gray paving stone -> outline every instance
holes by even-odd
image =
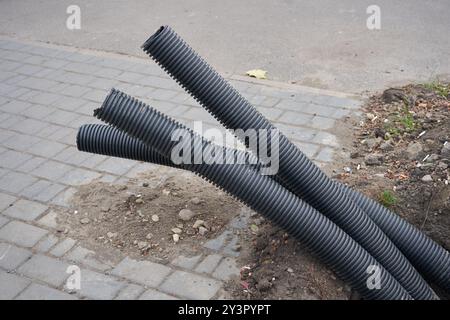
[[[55,81],[46,79],[39,78],[29,77],[17,83],[21,86],[24,87],[38,90],[42,90],[44,91],[53,87],[59,84]]]
[[[306,156],[310,158],[313,157],[320,148],[320,146],[318,145],[304,142],[300,142],[294,141],[294,143]]]
[[[33,171],[32,173],[37,176],[45,178],[52,181],[56,181],[60,178],[74,169],[73,167],[68,165],[53,161],[49,161],[45,162],[40,166],[34,170]]]
[[[223,252],[227,255],[233,256],[234,257],[238,257],[240,253],[239,250],[235,249],[238,247],[239,237],[233,234],[233,236],[232,238],[227,245],[223,248]]]
[[[46,161],[47,161],[47,159],[39,157],[34,157],[32,158],[16,168],[16,170],[28,173],[32,171],[38,167]]]
[[[37,252],[43,253],[47,253],[58,241],[59,239],[55,236],[51,234],[49,234],[40,241],[38,243],[34,248]]]
[[[139,84],[140,82],[138,81],[144,78],[144,76],[143,74],[132,72],[126,71],[114,78],[116,79],[125,82]]]
[[[76,300],[78,298],[65,292],[48,287],[40,284],[32,283],[29,287],[24,290],[19,296],[17,296],[16,300]]]
[[[3,112],[13,113],[14,114],[18,114],[31,107],[31,103],[15,100],[13,100],[8,103],[4,104],[0,107]]]
[[[46,140],[43,140],[43,142],[32,146],[26,151],[39,156],[51,158],[61,151],[67,147],[63,144],[58,142]]]
[[[334,151],[333,149],[328,147],[323,147],[315,157],[315,160],[323,162],[331,162],[333,159]]]
[[[0,228],[6,224],[10,221],[9,219],[1,215],[0,216]]]
[[[15,131],[19,131],[19,132],[31,135],[35,135],[46,127],[48,125],[44,122],[33,119],[26,119],[14,125],[13,128]]]
[[[222,255],[218,254],[211,254],[213,255],[208,255],[195,269],[196,272],[201,273],[205,273],[209,274],[213,272],[215,268],[216,268],[223,257]]]
[[[88,267],[99,270],[104,272],[112,268],[111,264],[106,263],[105,261],[99,261],[96,257],[95,252],[80,246],[77,246],[67,254],[66,259],[76,262]]]
[[[115,300],[134,300],[138,298],[142,293],[144,290],[144,288],[138,285],[134,284],[128,284],[121,290],[115,298]]]
[[[34,104],[24,112],[21,113],[21,115],[25,115],[28,117],[39,120],[45,120],[51,113],[55,111],[55,109],[47,106],[40,105]],[[45,127],[36,133],[37,135],[41,137],[45,134],[45,130],[50,130],[54,128],[55,127],[45,122],[42,122],[46,124],[46,127]]]
[[[277,121],[292,125],[297,126],[309,125],[313,118],[313,116],[311,115],[295,112],[290,111],[286,111],[279,117]]]
[[[336,122],[334,119],[318,116],[314,116],[312,120],[308,123],[308,125],[314,128],[322,130],[327,130],[333,128]]]
[[[54,183],[44,180],[40,180],[21,191],[20,194],[27,197],[31,198],[31,199],[43,202],[47,202],[57,195],[60,192],[66,188],[66,186],[60,184]]]
[[[37,179],[28,175],[22,173],[14,172],[10,172],[3,175],[0,179],[0,189],[6,191],[13,193],[17,193],[37,181]]]
[[[44,105],[50,105],[59,100],[63,98],[64,96],[58,94],[46,92],[39,92],[39,93],[35,95],[31,98],[28,101],[32,103]]]
[[[50,254],[57,257],[61,257],[66,253],[74,246],[76,242],[75,240],[70,238],[65,238],[67,239],[64,239],[52,249],[51,248]]]
[[[28,221],[36,220],[35,219],[48,209],[48,207],[34,201],[24,200],[26,199],[20,199],[2,213],[12,218]]]
[[[26,279],[13,274],[10,274],[0,270],[0,282],[1,286],[0,295],[0,300],[11,300],[27,287],[30,283],[30,281]]]
[[[181,268],[190,269],[191,269],[197,264],[201,257],[201,255],[194,256],[190,257],[182,256],[184,255],[180,255],[174,259],[171,263],[171,264]]]
[[[212,275],[216,278],[227,281],[233,278],[239,277],[240,272],[240,268],[237,266],[236,259],[228,257],[223,259]]]
[[[4,193],[0,193],[0,212],[7,208],[14,203],[17,199],[16,197]]]
[[[166,266],[148,261],[139,261],[133,260],[129,258],[125,258],[113,269],[112,274],[122,277],[141,284],[146,285],[153,287],[157,287],[172,270]]]
[[[34,65],[24,64],[20,67],[15,69],[14,72],[21,74],[30,76],[35,74],[43,69],[42,67]]]
[[[168,89],[172,89],[176,87],[177,86],[176,82],[168,78],[164,77],[165,78],[154,76],[148,75],[150,76],[144,77],[141,81],[140,79],[140,84],[143,86],[147,86],[157,88]]]
[[[54,197],[50,202],[53,204],[64,207],[69,207],[70,205],[70,201],[77,190],[74,188],[67,188]]]
[[[136,165],[136,162],[131,160],[114,158],[108,158],[108,159],[97,166],[97,169],[103,171],[113,174],[120,175],[122,175],[129,171],[132,167]]]
[[[139,300],[177,300],[177,298],[173,296],[169,295],[153,289],[149,289],[143,293],[139,298]]]
[[[18,221],[11,221],[0,229],[0,239],[19,245],[19,246],[31,248],[43,237],[48,233],[46,230]]]
[[[51,210],[51,211],[38,220],[37,223],[48,228],[52,229],[56,229],[57,227],[57,219],[58,213],[53,210]]]
[[[65,173],[59,180],[59,182],[70,185],[77,186],[89,183],[96,179],[100,177],[101,175],[100,173],[87,170],[79,168],[76,168],[72,170]]]
[[[60,93],[62,93],[71,97],[81,97],[83,96],[91,90],[92,89],[83,86],[77,85],[71,85],[67,87]],[[91,81],[93,80],[88,80]]]
[[[317,143],[334,147],[338,147],[339,145],[339,143],[336,136],[330,133],[326,132],[318,132],[312,140],[313,142]]]
[[[45,120],[51,123],[54,123],[62,126],[66,126],[68,125],[74,120],[79,117],[79,115],[75,113],[57,109],[47,116]]]
[[[217,292],[221,287],[221,282],[208,278],[194,274],[186,272],[180,271],[176,271],[168,277],[160,287],[162,291],[166,292],[173,295],[177,295],[189,299],[197,299],[202,300],[211,299]]]
[[[33,254],[29,251],[6,243],[0,243],[0,268],[10,271],[14,270],[27,260]]]
[[[261,114],[267,118],[272,121],[274,121],[282,114],[283,110],[272,108],[261,107],[257,107],[257,109]]]
[[[80,294],[89,298],[99,300],[110,300],[114,298],[117,294],[125,285],[124,283],[116,280],[115,278],[85,269],[81,269],[81,289]]]
[[[227,230],[225,230],[222,234],[217,237],[206,242],[203,246],[212,250],[217,251],[218,251],[224,247],[228,239],[229,240],[230,239],[232,235],[231,231]]]
[[[0,128],[5,129],[13,129],[15,125],[19,123],[25,119],[23,117],[19,115],[14,115],[5,113],[2,115],[6,116],[5,120],[0,123]],[[7,140],[6,139],[5,134],[1,139],[1,141]],[[10,132],[9,137],[11,137],[14,135],[11,133]]]
[[[70,275],[66,271],[69,265],[67,263],[60,261],[56,259],[41,255],[35,255],[18,269],[17,272],[26,276],[37,280],[42,281],[52,286],[57,287],[61,286],[68,277]]]

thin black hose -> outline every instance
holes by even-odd
[[[445,287],[449,280],[445,279],[445,271],[448,270],[450,260],[446,251],[431,240],[418,234],[401,220],[390,219],[396,226],[389,228],[380,223],[382,230],[373,222],[383,219],[376,216],[386,211],[378,205],[372,205],[372,209],[366,213],[352,200],[361,201],[358,197],[347,191],[338,183],[330,179],[294,145],[284,135],[280,134],[279,149],[279,169],[277,176],[284,186],[319,210],[339,226],[367,250],[393,274],[415,299],[431,299],[434,295],[431,289],[405,257],[402,252],[409,258],[428,276]],[[161,28],[142,45],[143,49],[173,78],[224,126],[229,129],[273,129],[273,125],[265,118],[245,99],[198,55],[168,26]],[[410,241],[414,241],[421,255],[411,249]],[[395,241],[401,252],[383,232],[384,230]],[[392,230],[396,230],[401,236],[394,235]],[[407,235],[406,229],[414,231]],[[429,251],[422,251],[425,246]],[[405,240],[402,236],[409,236]]]
[[[340,277],[351,285],[366,299],[408,299],[412,298],[393,276],[361,246],[331,221],[269,177],[260,174],[247,165],[199,164],[182,164],[183,168],[191,170],[222,189],[284,229],[294,237],[306,245],[321,258],[323,262],[331,266]],[[174,132],[185,127],[141,102],[119,91],[112,90],[100,108],[95,110],[95,115],[101,120],[123,131],[123,135],[117,133],[107,134],[112,129],[96,127],[85,127],[91,130],[80,130],[77,140],[80,149],[100,152],[121,155],[129,158],[141,160],[143,154],[152,152],[152,149],[167,158],[171,158],[171,152],[177,143],[171,139]],[[222,147],[215,146],[186,128],[183,138],[191,138],[193,150],[209,150]],[[382,282],[380,289],[370,289],[367,285],[368,275],[367,268],[372,265],[377,266],[380,270]],[[148,147],[140,146],[144,151],[136,151],[139,142],[131,142],[133,138],[138,139]],[[120,142],[103,146],[106,140]],[[84,142],[86,136],[97,137]],[[158,159],[152,155],[148,159]],[[119,146],[119,151],[112,146]],[[128,150],[127,145],[134,146]],[[282,203],[278,199],[286,199]]]

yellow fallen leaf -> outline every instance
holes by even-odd
[[[259,69],[254,69],[246,72],[246,75],[259,79],[266,79],[266,77],[267,71]]]

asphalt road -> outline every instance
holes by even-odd
[[[103,50],[144,57],[139,47],[148,36],[162,24],[170,25],[219,71],[240,74],[250,69],[259,68],[267,70],[269,79],[356,93],[366,90],[375,90],[410,81],[425,81],[450,74],[450,0],[376,0],[344,0],[340,1],[326,0],[307,1],[303,0],[219,0],[164,1],[144,0],[0,0],[0,34],[22,39],[36,40],[85,48]],[[68,30],[66,26],[66,7],[76,3],[81,9],[81,30]],[[366,7],[375,3],[381,8],[381,30],[369,30],[366,25],[367,18]]]

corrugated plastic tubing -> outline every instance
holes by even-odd
[[[292,143],[280,133],[279,148],[279,169],[277,176],[284,186],[309,203],[332,220],[365,248],[393,274],[412,296],[418,299],[428,299],[434,296],[433,292],[409,262],[374,222],[375,220],[391,238],[395,240],[398,247],[428,276],[440,284],[446,283],[442,274],[448,265],[448,252],[400,219],[389,219],[384,208],[371,201],[369,216],[362,211],[342,188],[339,184],[330,179]],[[165,26],[161,28],[145,42],[142,48],[173,78],[224,126],[229,129],[271,129],[275,127],[265,118],[245,99],[182,40],[170,27]],[[355,201],[361,202],[360,198],[351,194]]]
[[[360,245],[322,214],[269,177],[260,174],[247,165],[237,164],[232,165],[216,164],[186,164],[182,166],[211,182],[278,225],[294,237],[309,247],[327,264],[333,268],[338,276],[351,285],[366,299],[411,299],[410,295],[390,273]],[[120,145],[123,150],[113,152],[127,157],[140,159],[140,155],[151,151],[137,151],[138,142],[133,142],[130,137],[137,139],[163,156],[170,159],[172,149],[178,142],[170,140],[176,129],[185,127],[141,102],[119,91],[112,90],[100,108],[95,110],[95,116],[122,131],[131,137],[117,133],[100,137],[103,131],[90,131],[91,135],[100,135],[95,139],[91,139],[89,143],[101,141],[103,145],[93,147],[93,150],[108,148],[116,150],[114,146]],[[187,129],[183,137],[192,137],[192,147],[195,152],[208,152],[223,148],[212,144]],[[367,269],[371,264],[381,268],[381,289],[369,289],[367,285],[368,274]],[[78,144],[83,145],[82,136],[80,131]],[[119,144],[119,139],[126,140]],[[124,149],[124,145],[131,146]]]

